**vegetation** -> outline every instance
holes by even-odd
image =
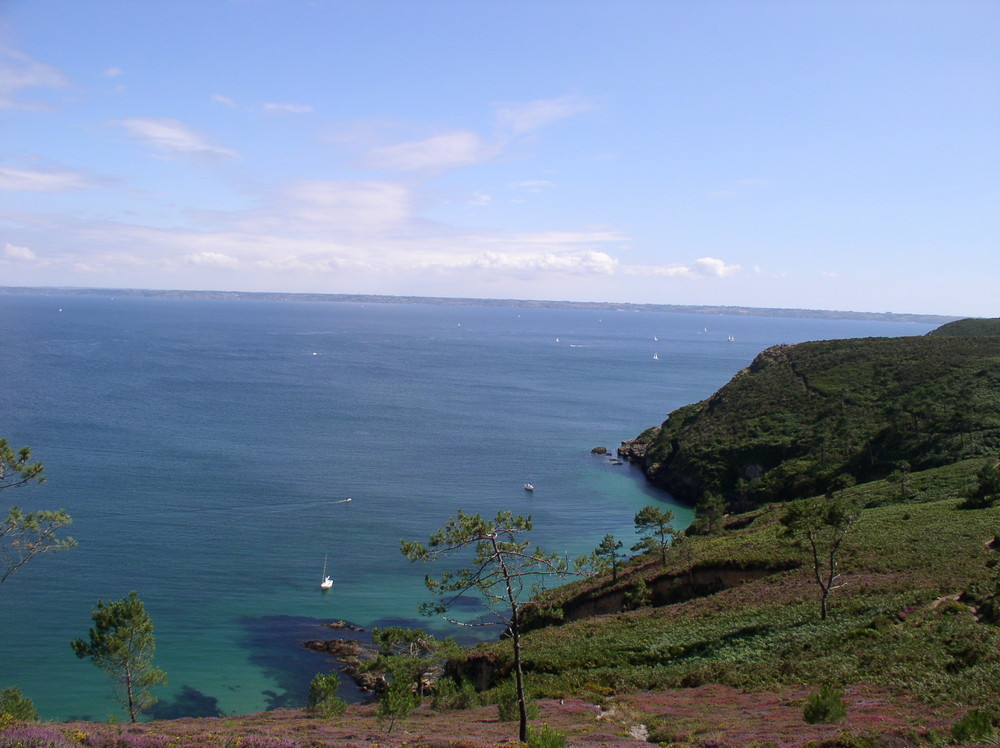
[[[90,629],[88,640],[76,639],[70,644],[78,658],[90,658],[95,665],[106,671],[116,684],[119,697],[133,723],[137,722],[140,714],[156,703],[157,699],[151,694],[150,689],[166,682],[166,674],[152,665],[155,646],[152,622],[136,592],[132,591],[126,599],[108,602],[100,601],[92,612],[94,626]]]
[[[646,506],[637,513],[634,518],[634,525],[641,540],[632,547],[632,551],[642,551],[658,553],[662,564],[666,565],[666,554],[672,538],[677,533],[670,523],[674,517],[670,510],[665,510],[652,506]]]
[[[858,516],[857,509],[849,502],[832,496],[825,499],[800,499],[792,502],[782,516],[783,536],[807,552],[814,579],[820,590],[821,619],[826,620],[828,611],[828,599],[831,591],[842,586],[837,568],[838,560],[846,534]]]
[[[459,510],[457,517],[451,518],[445,527],[433,534],[426,546],[406,540],[401,540],[401,551],[412,561],[430,561],[468,551],[473,552],[470,565],[456,572],[446,571],[436,580],[427,575],[426,586],[439,600],[421,607],[424,614],[445,613],[464,593],[478,591],[495,617],[496,621],[480,621],[480,625],[506,624],[512,642],[514,671],[519,713],[519,738],[523,743],[527,738],[528,715],[522,668],[520,640],[523,609],[528,602],[523,596],[527,585],[530,590],[539,591],[538,581],[541,576],[566,574],[566,563],[556,555],[530,548],[530,541],[521,538],[532,529],[531,517],[515,516],[510,512],[499,512],[494,520],[487,521],[477,514],[467,514]]]
[[[843,691],[823,684],[818,691],[810,694],[803,712],[804,719],[810,724],[838,722],[846,717],[846,706],[843,701]]]
[[[621,453],[642,464],[649,477],[679,497],[696,503],[708,490],[723,494],[732,505],[744,508],[821,493],[837,475],[848,473],[862,483],[886,477],[906,461],[914,472],[996,454],[1000,434],[1000,321],[981,320],[947,325],[929,336],[822,341],[770,348],[710,398],[672,412],[662,426],[647,430]]]
[[[338,675],[334,673],[318,673],[310,683],[308,711],[312,714],[323,717],[332,717],[341,715],[347,709],[347,702],[337,696],[340,684]]]
[[[39,716],[33,702],[22,694],[18,687],[14,686],[0,690],[0,717],[5,715],[12,719],[31,722],[38,721]]]
[[[56,535],[60,529],[71,523],[72,519],[64,510],[47,510],[25,513],[16,506],[10,508],[5,519],[0,522],[0,550],[3,560],[0,570],[0,585],[16,571],[37,555],[69,549],[77,544],[71,537],[61,538]],[[27,446],[15,451],[5,439],[0,439],[0,490],[11,489],[44,482],[44,469],[41,463],[31,461],[31,452]]]

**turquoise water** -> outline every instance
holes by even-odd
[[[447,624],[417,617],[426,567],[412,566],[398,552],[399,538],[423,540],[459,508],[491,515],[502,508],[534,516],[534,540],[547,549],[573,555],[591,550],[607,531],[629,541],[634,513],[649,502],[670,504],[684,526],[692,513],[647,486],[636,470],[590,454],[595,445],[613,446],[662,420],[667,411],[708,396],[768,345],[826,338],[924,334],[931,326],[913,324],[621,312],[406,305],[103,298],[0,295],[0,315],[8,338],[0,362],[3,386],[0,433],[16,446],[29,445],[47,468],[45,485],[3,492],[0,507],[65,508],[73,515],[77,550],[32,561],[0,588],[0,688],[17,683],[48,719],[103,718],[119,712],[104,674],[72,655],[69,640],[87,633],[93,604],[138,590],[157,626],[157,663],[171,678],[161,693],[160,715],[243,713],[303,703],[310,676],[329,667],[327,659],[299,647],[303,640],[331,635],[318,622],[340,618],[365,627],[399,622],[456,635]],[[318,589],[325,554],[337,584],[329,594]]]

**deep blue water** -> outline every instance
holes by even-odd
[[[826,338],[924,334],[931,326],[915,324],[572,310],[0,295],[0,315],[6,335],[0,363],[0,434],[16,446],[29,445],[46,468],[46,484],[2,493],[0,507],[67,508],[79,546],[71,552],[36,559],[0,587],[0,689],[17,683],[48,719],[103,718],[119,712],[106,675],[73,655],[68,642],[87,633],[94,603],[138,591],[157,626],[157,663],[171,678],[161,693],[161,714],[242,713],[302,703],[311,675],[328,668],[327,659],[299,647],[302,640],[333,635],[318,622],[341,618],[365,627],[399,621],[455,635],[449,625],[416,617],[427,567],[411,566],[398,552],[400,538],[424,540],[459,508],[491,515],[503,508],[534,516],[536,542],[549,550],[575,555],[591,550],[608,531],[629,541],[634,513],[648,503],[672,501],[647,486],[636,470],[590,454],[595,445],[611,447],[662,421],[667,411],[708,396],[768,345]],[[326,595],[317,589],[326,554],[337,585]],[[679,526],[691,521],[690,509],[673,506]]]

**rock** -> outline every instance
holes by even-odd
[[[324,625],[330,628],[337,630],[347,630],[359,632],[364,632],[363,628],[342,620],[330,622]]]
[[[603,446],[596,446],[591,451],[592,454],[601,455],[605,455],[608,453],[608,449]]]

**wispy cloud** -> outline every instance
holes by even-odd
[[[455,131],[421,140],[374,148],[369,155],[369,163],[376,168],[397,171],[437,171],[475,164],[489,160],[498,154],[500,149],[495,145],[486,144],[479,135],[470,131]]]
[[[725,278],[736,274],[740,269],[740,265],[729,265],[719,258],[705,257],[696,260],[689,264],[666,265],[656,266],[631,266],[628,272],[635,274],[646,274],[670,277],[697,278]]]
[[[299,114],[314,112],[314,107],[310,105],[288,103],[266,102],[262,105],[263,111],[280,113]]]
[[[167,154],[193,158],[231,158],[240,156],[237,151],[213,144],[192,128],[179,120],[168,118],[129,118],[119,123],[131,137]]]
[[[564,96],[550,99],[541,99],[528,102],[512,103],[502,103],[495,105],[495,115],[499,131],[508,135],[517,136],[539,129],[558,121],[592,109],[593,105],[588,99],[578,96]]]
[[[25,90],[41,88],[58,89],[68,85],[68,78],[55,67],[38,61],[14,49],[0,45],[0,109],[8,108],[15,109],[46,109],[49,105],[38,101],[23,101],[16,98]]]
[[[30,248],[6,243],[4,247],[4,258],[9,260],[20,261],[25,261],[29,262],[37,259],[35,254]]]
[[[43,192],[61,192],[90,187],[82,174],[68,170],[60,171],[46,171],[28,170],[0,167],[0,189],[20,191]]]

